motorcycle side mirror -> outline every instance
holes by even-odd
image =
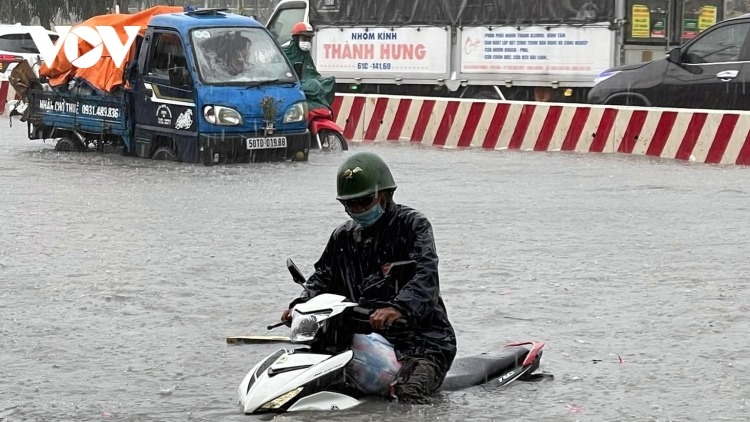
[[[306,278],[296,265],[289,257],[286,262],[287,267],[291,275],[294,282],[301,285],[301,286],[305,287]]]
[[[415,273],[416,269],[416,261],[410,260],[408,261],[399,261],[384,265],[382,269],[383,276],[390,279],[394,279],[400,281],[405,281],[413,277]]]
[[[295,62],[293,66],[294,68],[294,70],[297,76],[301,79],[303,75],[304,64],[301,62]]]

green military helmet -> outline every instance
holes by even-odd
[[[344,201],[362,197],[382,191],[387,190],[395,190],[397,186],[389,169],[385,162],[376,154],[368,152],[359,152],[350,156],[340,167],[337,173],[337,200]]]

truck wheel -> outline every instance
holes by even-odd
[[[297,151],[290,159],[295,162],[300,161],[305,162],[303,161],[308,161],[309,157],[309,152],[299,151]]]
[[[203,152],[202,162],[203,161],[204,166],[213,166],[214,164],[214,154],[212,149],[208,148]]]
[[[339,132],[328,129],[323,129],[317,134],[320,138],[321,144],[324,150],[335,151],[344,150],[348,150],[348,144],[345,138]]]
[[[177,161],[177,156],[175,152],[172,148],[166,147],[160,147],[159,149],[158,147],[152,156],[153,161],[154,160],[173,161]]]
[[[78,152],[83,151],[86,149],[82,142],[76,139],[68,138],[60,138],[57,142],[55,146],[55,151],[64,152]]]

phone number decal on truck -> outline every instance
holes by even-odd
[[[119,119],[120,115],[120,109],[117,107],[112,107],[95,105],[76,102],[70,102],[62,100],[39,99],[39,108],[44,111],[86,115],[109,118],[115,119]]]
[[[450,39],[450,32],[445,28],[438,27],[426,28],[322,28],[316,35],[316,54],[315,61],[319,70],[328,74],[345,76],[364,71],[370,71],[374,73],[418,73],[435,75],[448,74],[448,55]]]

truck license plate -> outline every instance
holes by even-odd
[[[246,138],[247,150],[258,149],[285,148],[287,147],[287,141],[286,137],[281,136],[277,137],[251,138]]]

